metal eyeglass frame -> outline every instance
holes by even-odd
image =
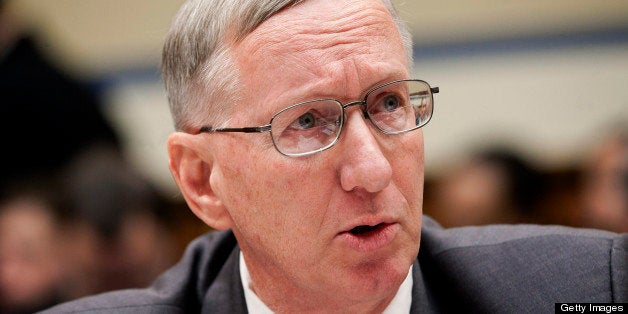
[[[230,128],[217,128],[215,129],[210,126],[204,126],[200,128],[197,134],[204,133],[234,132],[243,133],[255,133],[270,132],[273,120],[283,112],[297,106],[320,101],[331,101],[337,103],[342,109],[339,125],[340,129],[337,134],[334,140],[328,144],[318,149],[303,153],[291,154],[283,152],[278,148],[274,138],[271,132],[271,139],[276,150],[283,155],[290,157],[298,157],[310,155],[326,150],[335,145],[341,135],[344,126],[345,116],[345,109],[349,107],[358,105],[362,107],[363,116],[367,119],[381,132],[385,134],[400,134],[409,132],[421,128],[430,121],[433,114],[434,105],[433,94],[439,93],[439,87],[431,87],[430,84],[423,80],[413,79],[405,79],[403,80],[398,80],[387,83],[371,88],[365,95],[362,100],[348,102],[344,104],[338,100],[329,98],[311,100],[295,104],[282,109],[275,113],[271,118],[269,123],[265,125],[252,127]],[[366,108],[366,101],[370,94],[375,91],[390,85],[401,82],[420,82],[426,85],[430,93],[431,111],[427,121],[407,130],[391,132],[384,130],[377,125],[372,119]]]

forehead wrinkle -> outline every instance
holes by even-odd
[[[368,43],[390,42],[390,35],[398,35],[395,25],[387,10],[383,6],[364,8],[360,6],[350,6],[331,15],[312,15],[310,11],[297,10],[281,13],[265,22],[245,39],[247,54],[251,57],[265,58],[269,56],[288,59],[293,58],[323,59],[343,57],[357,53],[377,53],[377,49]],[[364,51],[365,48],[372,51]]]

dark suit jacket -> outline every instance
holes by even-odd
[[[474,312],[485,313],[510,313],[514,312],[553,313],[555,303],[570,302],[609,302],[628,303],[628,234],[620,235],[600,231],[552,226],[548,227],[524,225],[518,226],[498,226],[443,229],[428,217],[424,217],[420,252],[413,269],[413,290],[412,313]],[[246,304],[239,274],[239,249],[232,232],[212,232],[197,239],[191,243],[181,261],[160,277],[147,289],[128,290],[108,293],[75,301],[50,309],[50,313],[69,312],[109,313],[246,313]]]

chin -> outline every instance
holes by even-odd
[[[347,291],[348,295],[352,295],[357,299],[372,298],[386,298],[395,295],[399,287],[406,277],[413,261],[409,261],[404,258],[397,257],[381,261],[372,261],[366,262],[358,266],[352,273],[351,278],[353,283]]]

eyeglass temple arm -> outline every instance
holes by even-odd
[[[429,94],[427,91],[422,91],[420,92],[411,94],[411,96],[416,96],[423,97]],[[430,91],[432,94],[439,93],[439,87],[430,87]]]
[[[413,96],[423,96],[428,95],[428,92],[426,91],[421,91],[421,92],[410,94]],[[430,91],[432,94],[439,93],[439,87],[430,87]]]
[[[200,129],[198,133],[203,133],[226,132],[230,132],[253,133],[257,133],[266,132],[271,130],[271,126],[269,125],[265,125],[263,126],[254,127],[234,128],[220,128],[214,129],[210,126],[205,126],[201,128]]]

